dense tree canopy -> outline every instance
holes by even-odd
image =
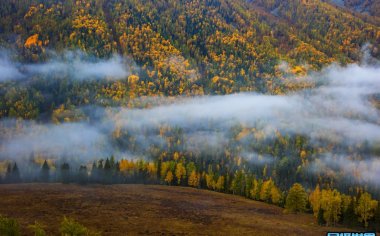
[[[0,62],[3,63],[3,54],[9,54],[13,64],[22,72],[35,65],[81,62],[86,58],[85,66],[100,60],[115,60],[129,71],[116,80],[111,78],[78,79],[81,71],[73,69],[46,74],[33,74],[13,80],[0,81],[0,119],[15,123],[9,126],[0,123],[0,141],[15,130],[21,132],[24,119],[34,124],[46,123],[56,125],[81,121],[90,123],[100,119],[97,115],[87,115],[93,107],[103,107],[105,116],[116,107],[145,109],[188,96],[207,95],[221,95],[242,92],[252,92],[279,95],[317,86],[313,83],[296,80],[333,62],[344,64],[361,61],[364,47],[375,58],[379,58],[380,33],[375,1],[344,1],[348,9],[335,6],[327,1],[309,0],[237,1],[215,0],[149,0],[145,1],[127,0],[18,0],[0,0]],[[30,182],[95,183],[109,184],[118,183],[145,183],[187,186],[234,194],[284,207],[291,212],[312,211],[319,224],[334,225],[341,223],[351,226],[360,221],[366,227],[380,227],[380,206],[372,197],[379,199],[380,193],[378,186],[363,186],[358,172],[349,178],[338,170],[325,173],[311,173],[312,161],[327,153],[344,153],[355,160],[364,160],[370,156],[379,156],[379,147],[362,142],[352,146],[322,139],[315,142],[303,134],[284,134],[272,127],[261,128],[260,122],[252,128],[240,123],[226,131],[222,148],[215,148],[205,140],[202,144],[207,148],[189,147],[189,133],[178,127],[163,123],[151,130],[143,128],[140,134],[133,128],[126,128],[115,122],[110,139],[113,150],[85,160],[63,154],[61,159],[44,153],[33,153],[28,160],[21,161],[15,156],[0,162],[0,183]],[[64,219],[61,228],[62,233],[88,230],[70,219]],[[372,16],[350,11],[356,4],[370,5]],[[206,129],[216,133],[223,129],[209,121]],[[150,145],[143,145],[141,140],[151,136],[159,140]],[[112,151],[128,153],[132,158],[114,157]],[[255,154],[256,162],[246,159],[242,150]],[[15,224],[4,218],[0,218],[2,224]],[[273,157],[273,161],[266,161],[266,156]]]

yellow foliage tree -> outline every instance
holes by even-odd
[[[166,177],[165,178],[165,182],[170,185],[171,185],[174,177],[172,171],[168,171]]]
[[[37,34],[35,34],[31,36],[27,38],[27,39],[24,45],[27,48],[35,47],[37,46],[41,47],[42,46],[42,42],[43,41],[39,40],[39,35]]]
[[[319,185],[317,185],[314,191],[310,194],[309,199],[310,202],[312,206],[314,215],[316,217],[318,216],[318,212],[320,208],[321,202],[321,193]]]
[[[166,175],[170,167],[170,163],[168,162],[162,162],[161,165],[161,169],[160,174],[161,178],[167,177],[166,176]]]
[[[222,176],[221,174],[218,178],[218,179],[215,185],[215,190],[219,191],[223,191],[224,189],[224,182],[225,182],[223,174]]]
[[[188,179],[188,185],[194,187],[199,187],[199,175],[195,172],[197,171],[193,170],[190,175]]]
[[[336,189],[332,190],[331,189],[327,190],[322,190],[321,195],[321,207],[323,210],[323,217],[325,220],[327,225],[335,225],[338,221],[340,217],[341,209],[341,204],[342,198],[341,200],[341,195]]]
[[[254,179],[252,182],[252,189],[250,191],[250,195],[252,199],[259,200],[260,196],[260,185],[258,181],[256,180],[258,179]]]
[[[127,173],[132,172],[135,167],[135,165],[133,161],[125,160],[127,159],[124,159],[120,160],[119,166],[120,172],[125,173]]]
[[[149,174],[150,177],[155,177],[157,173],[157,168],[154,163],[151,162],[147,164],[147,170]]]
[[[175,173],[177,180],[178,185],[182,182],[180,181],[186,177],[186,169],[182,163],[178,163],[176,166]]]
[[[270,196],[271,194],[271,202],[274,204],[278,204],[280,202],[281,198],[281,193],[279,189],[274,185],[273,185],[271,189]]]
[[[263,182],[262,187],[260,193],[260,200],[264,201],[268,201],[270,198],[270,193],[272,184],[272,180],[270,179],[268,180]]]
[[[368,220],[372,218],[374,215],[375,210],[377,207],[378,203],[377,201],[372,199],[371,195],[368,193],[364,193],[360,196],[359,201],[359,202],[355,210],[356,214],[360,217],[358,218],[359,222],[364,222],[365,227],[367,228],[368,226]]]
[[[215,187],[214,175],[212,174],[206,174],[206,184],[208,189],[214,189]]]

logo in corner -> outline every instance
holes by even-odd
[[[330,236],[376,236],[376,233],[374,232],[329,232],[325,235]]]

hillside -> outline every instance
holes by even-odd
[[[321,225],[343,225],[350,228],[364,227],[370,230],[380,230],[380,92],[380,21],[376,10],[377,1],[265,0],[0,0],[0,181],[0,189],[11,194],[1,200],[13,207],[5,212],[28,222],[51,210],[52,220],[46,224],[57,226],[58,221],[70,201],[83,210],[73,215],[94,226],[89,215],[97,212],[97,207],[108,203],[105,196],[123,194],[128,196],[129,190],[154,195],[142,199],[157,231],[164,231],[154,217],[167,223],[172,218],[169,213],[162,217],[156,212],[174,211],[175,215],[194,214],[201,218],[200,223],[193,217],[174,229],[183,232],[198,227],[208,233],[207,223],[215,231],[231,219],[235,225],[224,229],[226,234],[240,228],[243,232],[265,234],[270,228],[282,227],[292,233],[326,229],[311,225],[312,220]],[[214,209],[194,212],[189,209],[197,204],[190,199],[187,206],[182,206],[179,199],[186,199],[188,191],[214,201],[213,196],[220,196],[222,202]],[[33,197],[30,202],[53,193],[51,205],[38,205],[23,219],[20,212],[24,205],[16,193]],[[226,215],[219,221],[216,215],[234,203],[223,199],[240,199],[242,205],[230,212],[239,222]],[[143,184],[177,186],[175,199],[170,199],[164,187],[123,186],[119,184]],[[101,229],[105,232],[110,218],[123,219],[123,214],[112,216],[116,206],[111,204],[101,213],[109,216]],[[136,230],[147,227],[134,218],[138,213],[132,212],[131,226],[119,225],[115,228]],[[279,206],[291,212],[313,213],[313,216],[283,215]],[[104,184],[113,186],[89,188],[57,183],[88,185]],[[161,190],[167,202],[152,205]],[[143,204],[131,195],[132,209]],[[7,184],[48,183],[53,185],[9,185]],[[173,210],[167,206],[169,200],[177,204]],[[294,222],[282,224],[283,220],[294,217]],[[256,214],[266,220],[251,221]],[[214,218],[208,220],[206,212],[212,212]],[[254,207],[263,208],[263,217]],[[274,205],[269,207],[253,200]],[[245,197],[223,196],[219,193]],[[211,190],[217,194],[195,189]],[[124,201],[120,195],[115,201]]]
[[[103,106],[114,105],[133,106],[131,99],[142,96],[182,96],[212,94],[226,94],[250,91],[272,94],[282,94],[305,87],[288,83],[287,77],[302,76],[311,70],[317,70],[334,62],[345,64],[360,61],[363,54],[361,50],[367,43],[373,45],[368,48],[373,56],[379,58],[380,33],[376,18],[362,16],[321,1],[227,1],[223,0],[209,1],[138,1],[128,0],[122,1],[86,0],[68,1],[44,0],[30,0],[26,1],[3,0],[0,9],[0,55],[2,67],[9,69],[9,65],[16,64],[12,71],[20,70],[24,79],[29,78],[27,87],[21,81],[8,78],[6,72],[0,80],[5,81],[0,87],[0,117],[20,117],[35,120],[41,113],[45,117],[50,115],[63,104],[67,107],[94,104]],[[44,75],[38,67],[42,63],[51,63],[50,71],[58,63],[64,63],[74,59],[78,62],[112,58],[114,54],[123,56],[123,63],[127,71],[118,81],[72,81],[73,75],[54,70]],[[30,71],[30,63],[38,63],[34,70]],[[285,71],[283,66],[285,62],[289,66]],[[39,80],[48,77],[48,83]],[[69,79],[64,81],[51,78]]]
[[[326,231],[335,230],[345,230],[341,228],[333,228],[316,226],[315,221],[310,214],[284,214],[282,208],[260,202],[248,200],[241,197],[190,188],[142,185],[87,186],[52,184],[23,184],[21,185],[0,185],[0,203],[1,207],[0,214],[15,218],[24,226],[23,231],[27,235],[26,226],[36,220],[45,225],[48,233],[56,236],[62,216],[73,217],[89,228],[102,232],[102,235],[222,235],[323,235]]]
[[[0,41],[4,48],[13,48],[19,55],[18,60],[40,62],[48,59],[50,50],[60,51],[69,49],[74,50],[79,49],[87,53],[101,57],[108,57],[114,53],[125,55],[134,60],[141,69],[138,73],[141,81],[152,82],[156,90],[150,92],[171,95],[195,92],[199,92],[199,86],[207,93],[228,93],[247,90],[268,91],[272,82],[259,79],[282,76],[276,66],[281,60],[288,61],[292,66],[307,64],[316,69],[335,61],[346,63],[360,60],[360,48],[366,43],[374,44],[373,55],[379,56],[377,48],[380,38],[378,25],[370,23],[348,12],[321,1],[246,1],[242,0],[234,1],[147,1],[143,2],[130,0],[121,1],[87,0],[70,1],[38,0],[23,1],[3,0],[0,10]],[[213,78],[221,78],[213,84]]]

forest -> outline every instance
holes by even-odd
[[[344,1],[344,6],[334,5],[330,1],[308,0],[238,1],[216,0],[147,1],[125,0],[1,0],[0,9],[0,183],[76,183],[81,185],[134,183],[185,186],[238,195],[283,207],[287,212],[307,212],[313,214],[317,224],[331,226],[339,225],[380,230],[380,160],[380,61],[380,22],[374,1]],[[8,218],[0,217],[0,234],[3,222],[8,222]],[[359,5],[370,12],[357,11]]]

